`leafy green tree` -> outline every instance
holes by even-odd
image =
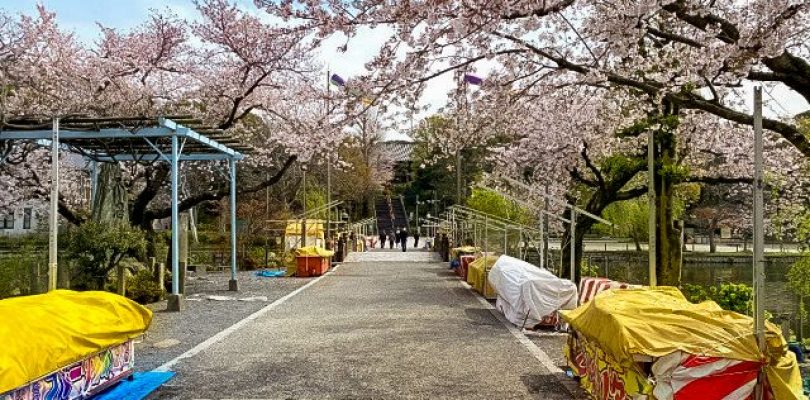
[[[607,219],[616,225],[613,229],[604,224],[598,224],[595,228],[596,232],[624,237],[629,237],[633,242],[637,251],[642,251],[641,243],[647,241],[649,236],[649,227],[648,223],[649,205],[646,196],[638,198],[614,203],[605,208],[602,214],[603,218]]]
[[[472,194],[466,199],[466,205],[471,208],[485,213],[522,224],[529,224],[534,220],[531,211],[492,191],[479,188],[472,188]]]

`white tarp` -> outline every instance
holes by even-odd
[[[536,325],[545,316],[562,309],[574,309],[577,305],[577,289],[575,284],[570,281],[558,278],[550,272],[546,270],[521,260],[503,255],[497,260],[488,276],[489,283],[493,286],[497,294],[496,308],[505,315],[508,320],[519,327],[524,326],[528,327]]]

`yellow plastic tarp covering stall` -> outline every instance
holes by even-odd
[[[330,257],[334,255],[334,251],[327,250],[321,247],[315,246],[309,246],[297,249],[296,250],[296,256],[301,257]]]
[[[110,347],[124,343],[142,334],[151,325],[152,311],[126,298],[108,292],[80,292],[57,290],[47,294],[6,299],[0,302],[0,393],[7,392]]]
[[[716,303],[708,301],[698,304],[689,303],[677,288],[666,287],[639,289],[611,290],[600,293],[593,300],[574,310],[559,312],[578,334],[596,343],[618,363],[630,367],[634,361],[633,355],[644,355],[652,357],[661,357],[676,351],[699,355],[749,361],[763,360],[753,332],[753,318],[741,314],[721,309]],[[767,362],[765,370],[777,399],[803,399],[802,384],[794,355],[786,350],[786,344],[779,331],[773,324],[768,323],[766,336],[768,348],[764,357]]]
[[[490,255],[477,258],[477,259],[468,265],[467,277],[467,281],[475,290],[486,298],[493,299],[497,296],[493,287],[488,282],[488,274],[500,256],[494,256]]]
[[[320,239],[324,239],[324,221],[319,219],[306,219],[306,236]],[[301,236],[302,224],[301,218],[296,220],[288,220],[285,232],[286,236]]]
[[[459,254],[461,253],[470,254],[474,254],[480,252],[480,250],[478,247],[470,246],[463,246],[461,247],[452,248],[451,247],[450,252],[452,258],[458,258]]]

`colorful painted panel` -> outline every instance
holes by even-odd
[[[0,400],[69,400],[82,399],[95,393],[102,388],[128,375],[133,371],[134,361],[134,349],[132,340],[126,343],[107,349],[92,356],[6,394],[0,394]]]
[[[565,350],[569,365],[575,375],[579,377],[581,386],[596,400],[624,400],[647,399],[653,388],[646,376],[635,363],[630,367],[621,365],[613,360],[603,351],[593,343],[580,336],[571,335]]]

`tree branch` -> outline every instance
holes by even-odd
[[[598,187],[602,190],[606,188],[604,178],[601,172],[592,161],[588,155],[587,151],[588,147],[587,143],[583,143],[583,147],[580,153],[586,165],[595,177],[598,183]]]
[[[641,186],[643,187],[639,187],[618,192],[615,197],[617,201],[624,201],[634,199],[639,197],[647,193],[649,189],[645,186]]]
[[[213,201],[221,199],[229,195],[229,188],[204,192],[187,198],[181,201],[178,206],[179,211],[186,211],[197,205],[207,201]],[[237,189],[237,194],[253,193],[276,184],[281,179],[296,160],[297,156],[289,156],[282,167],[273,176],[257,185],[247,188]],[[147,210],[144,214],[144,222],[151,222],[152,220],[164,218],[171,216],[171,206],[156,210]]]

